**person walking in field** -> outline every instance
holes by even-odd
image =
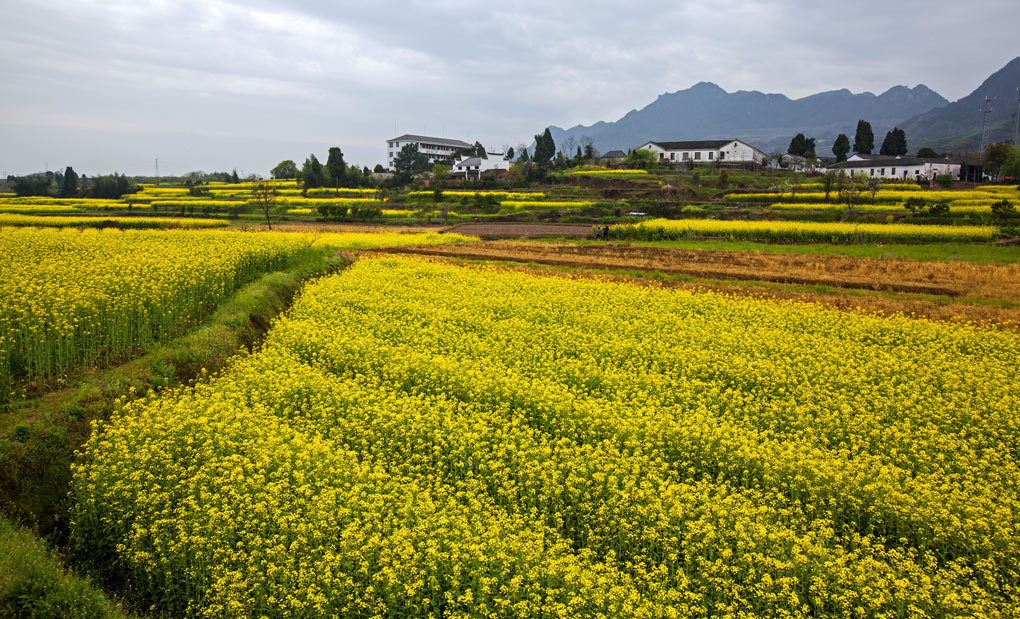
[[[596,241],[600,239],[601,231],[600,227],[596,225],[593,225],[592,228],[593,237]]]
[[[608,225],[603,227],[602,234],[603,240],[604,240],[608,241],[609,239],[610,228]]]

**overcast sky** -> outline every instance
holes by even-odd
[[[340,145],[348,161],[371,167],[385,159],[384,140],[406,132],[480,141],[493,149],[526,141],[549,124],[565,127],[615,119],[663,94],[711,80],[728,91],[758,90],[796,97],[839,88],[880,93],[892,86],[923,83],[952,101],[966,95],[1020,52],[1018,0],[959,2],[676,0],[635,3],[510,0],[495,4],[443,0],[383,2],[128,0],[5,0],[0,37],[0,173],[21,174],[71,165],[81,173],[152,174],[158,157],[161,174],[234,169],[264,174],[281,159],[301,161],[313,152],[324,161],[328,146]]]

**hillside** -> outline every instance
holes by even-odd
[[[877,135],[917,114],[946,105],[947,100],[922,84],[912,88],[896,86],[879,95],[868,92],[855,94],[845,89],[820,93],[799,99],[791,99],[781,94],[768,94],[756,91],[741,91],[729,93],[711,82],[701,82],[685,90],[664,94],[640,110],[633,110],[615,122],[600,122],[590,126],[579,125],[566,130],[558,127],[550,128],[556,144],[564,146],[587,137],[593,138],[596,148],[603,152],[613,149],[627,150],[649,140],[704,139],[739,137],[765,150],[785,150],[792,136],[801,132],[818,139],[819,152],[826,150],[839,133],[853,134],[858,119],[869,119]]]
[[[1020,55],[988,78],[970,94],[942,108],[923,112],[900,125],[906,131],[911,149],[922,146],[930,146],[939,151],[977,151],[981,140],[982,114],[985,96],[991,97],[992,111],[988,117],[990,142],[1012,141],[1018,93],[1017,89],[1020,85]]]

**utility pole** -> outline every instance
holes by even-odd
[[[1015,117],[1014,139],[1013,140],[1015,146],[1020,146],[1020,85],[1017,88],[1017,105]]]
[[[158,183],[159,181],[159,167],[158,158],[156,158],[155,161],[155,182]]]
[[[986,94],[984,100],[983,111],[982,134],[980,150],[980,154],[984,154],[988,145],[988,116],[993,111],[990,104],[993,99]]]

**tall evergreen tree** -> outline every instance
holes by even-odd
[[[314,154],[311,154],[305,161],[301,170],[301,180],[304,189],[312,189],[322,187],[325,183],[323,167]]]
[[[891,156],[904,156],[908,153],[905,131],[896,128],[886,133],[886,135],[880,150],[880,155]]]
[[[858,121],[853,148],[853,152],[860,154],[871,154],[874,148],[874,134],[870,122],[863,120]]]
[[[799,133],[792,139],[788,149],[788,154],[807,158],[811,158],[815,157],[815,138],[806,138],[803,133]]]
[[[556,153],[554,141],[548,128],[547,127],[544,133],[535,135],[535,149],[532,157],[534,162],[541,166],[547,165]]]
[[[63,175],[63,181],[60,190],[60,197],[73,197],[77,194],[78,186],[78,176],[71,166],[67,166]]]
[[[833,154],[835,155],[838,162],[846,161],[850,148],[850,144],[848,136],[844,134],[839,134],[834,143],[832,150]]]
[[[336,189],[338,194],[338,189],[345,184],[345,180],[347,168],[342,151],[339,147],[329,147],[327,161],[325,167],[325,173],[330,185]]]

